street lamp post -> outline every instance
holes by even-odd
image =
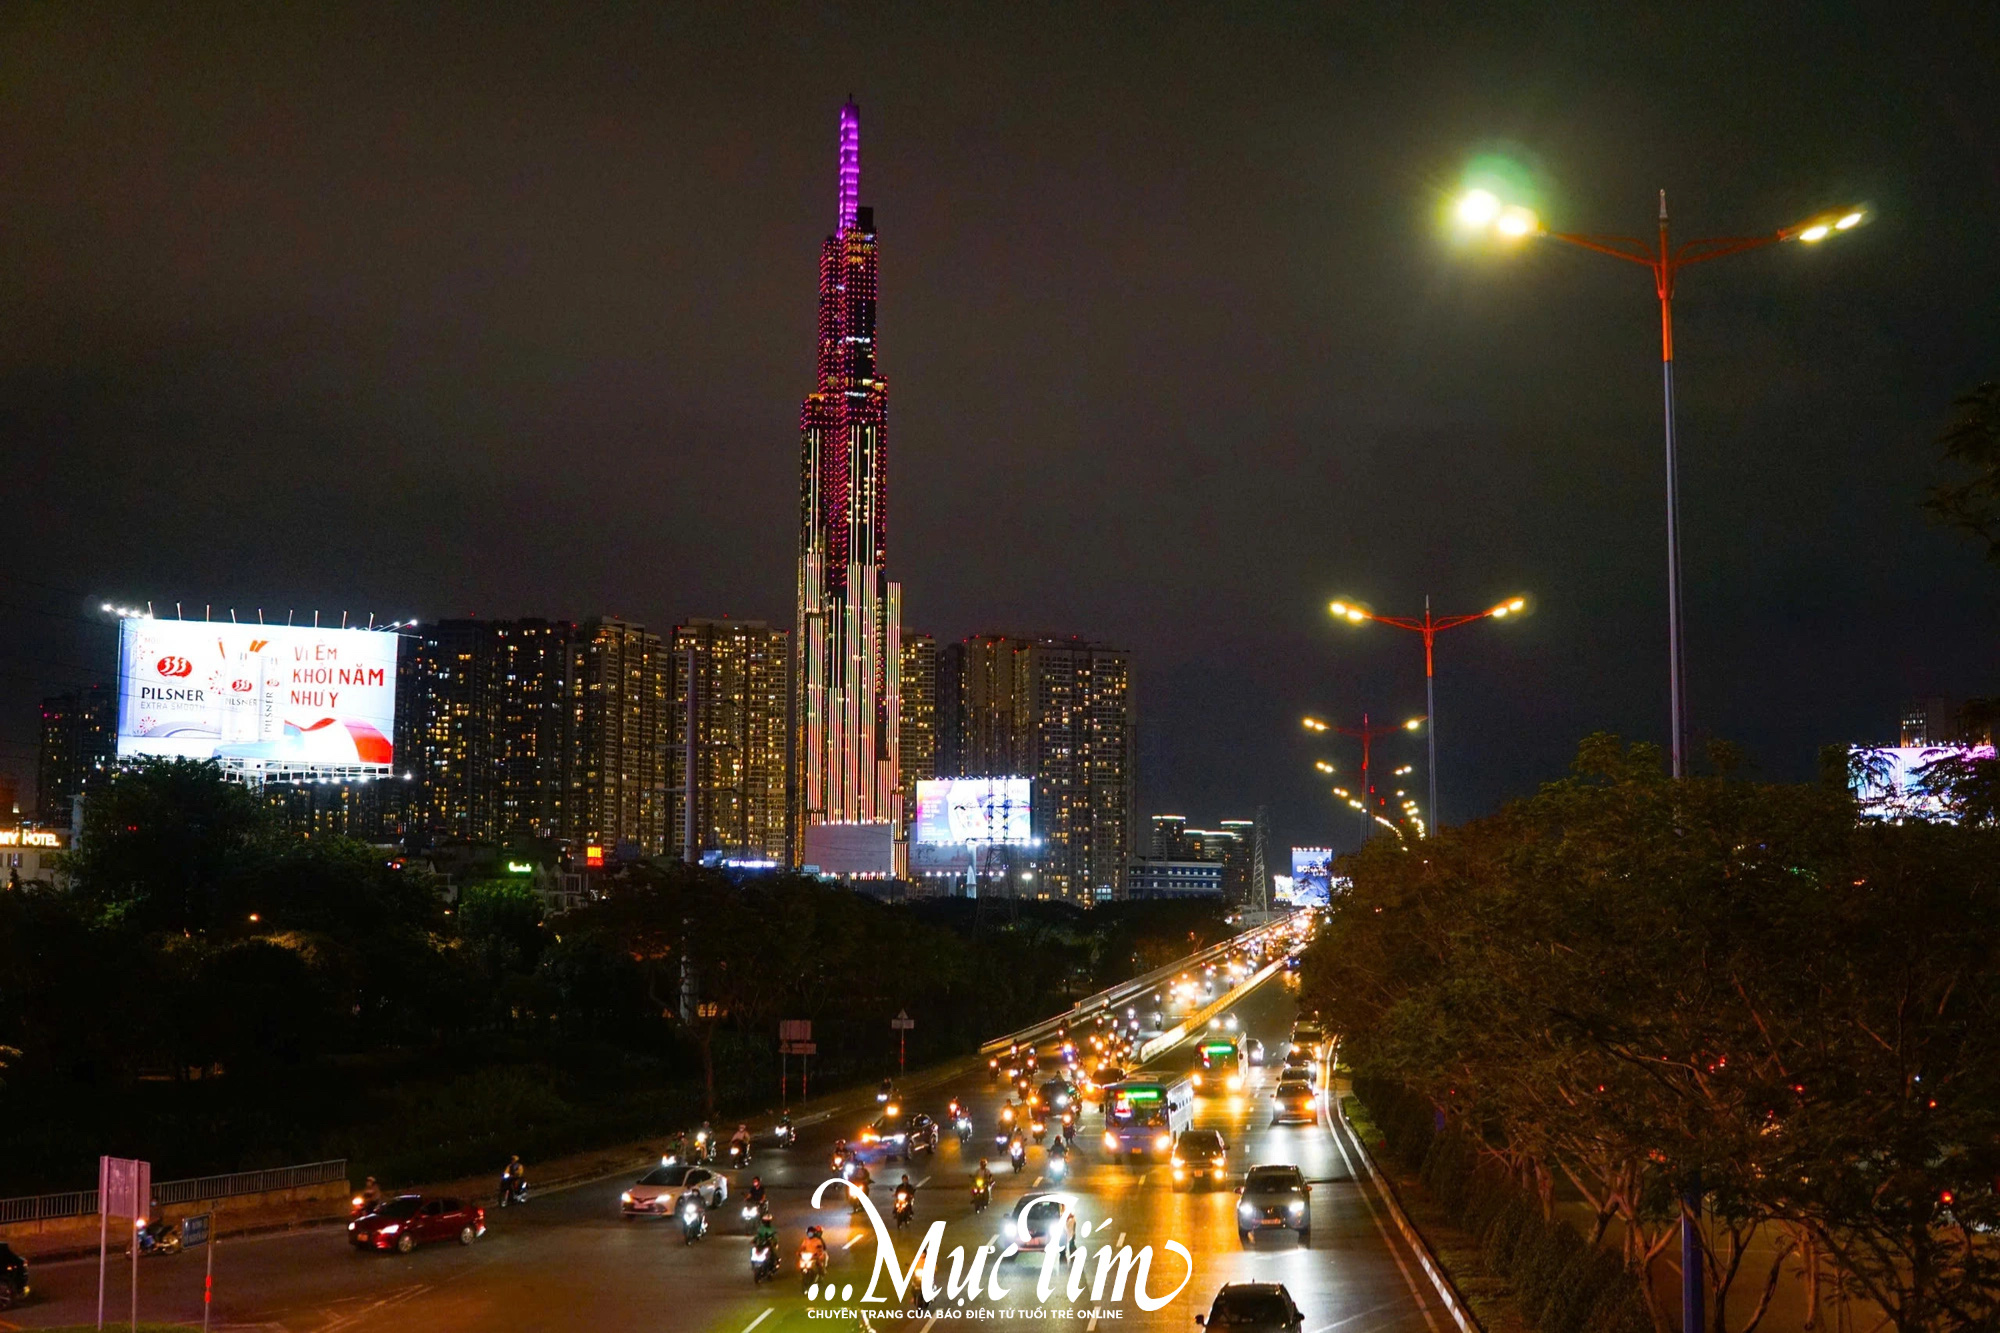
[[[1360,739],[1362,744],[1361,787],[1359,800],[1349,799],[1362,815],[1364,843],[1371,834],[1376,815],[1370,803],[1375,795],[1370,774],[1372,740],[1401,731],[1414,731],[1425,722],[1426,718],[1414,718],[1394,726],[1371,726],[1368,715],[1363,713],[1360,727],[1351,727],[1328,723],[1313,717],[1301,719],[1306,730],[1322,733],[1330,730]]]
[[[1651,272],[1661,313],[1669,621],[1669,676],[1672,775],[1677,779],[1685,777],[1685,706],[1684,645],[1673,359],[1672,298],[1679,271],[1691,265],[1783,242],[1814,244],[1854,228],[1866,218],[1860,207],[1837,210],[1761,236],[1704,238],[1671,245],[1665,190],[1659,192],[1658,243],[1639,237],[1549,231],[1531,209],[1504,202],[1489,191],[1475,188],[1460,198],[1455,211],[1460,224],[1508,239],[1535,237],[1550,239],[1644,266]]]
[[[1332,614],[1356,624],[1372,621],[1422,634],[1425,656],[1427,719],[1429,724],[1427,740],[1427,771],[1429,791],[1428,829],[1441,828],[1442,820],[1438,792],[1434,686],[1434,643],[1436,634],[1487,618],[1502,618],[1522,612],[1527,604],[1524,597],[1515,597],[1479,613],[1433,618],[1430,597],[1426,595],[1422,620],[1378,615],[1350,601],[1334,601],[1329,608]]]

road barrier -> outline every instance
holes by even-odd
[[[1429,1279],[1439,1299],[1462,1333],[1484,1333],[1483,1327],[1421,1233],[1407,1215],[1392,1181],[1379,1169],[1367,1144],[1346,1114],[1345,1099],[1336,1098],[1335,1113],[1350,1132],[1349,1136],[1357,1148],[1363,1165],[1385,1202],[1392,1221]]]
[[[347,1159],[336,1159],[308,1164],[154,1183],[150,1201],[157,1207],[292,1190],[310,1186],[347,1181]],[[0,1225],[96,1215],[99,1193],[94,1189],[0,1200]]]
[[[1274,974],[1282,964],[1282,959],[1268,964],[1217,999],[1190,1014],[1183,1022],[1140,1045],[1136,1052],[1136,1063],[1142,1065],[1184,1040],[1192,1033],[1203,1030],[1210,1019],[1220,1014]]]

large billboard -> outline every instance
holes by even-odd
[[[1292,885],[1289,905],[1304,906],[1325,906],[1330,903],[1332,883],[1331,876],[1331,862],[1334,854],[1329,848],[1293,847],[1291,851]]]
[[[1992,746],[1851,747],[1849,763],[1850,786],[1864,816],[1894,821],[1917,820],[1949,821],[1955,818],[1938,795],[1926,789],[1924,769],[1943,759],[1990,760],[1996,755]]]
[[[238,625],[209,622],[129,618],[121,622],[117,755],[121,758],[152,756],[223,760],[261,768],[393,769],[397,635],[387,631]]]
[[[911,839],[918,844],[994,844],[1025,845],[1031,841],[1030,779],[1024,777],[923,779],[917,783],[917,811]]]

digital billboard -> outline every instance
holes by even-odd
[[[1915,819],[1949,821],[1955,818],[1939,797],[1924,789],[1923,769],[1942,759],[1992,760],[1996,754],[1992,746],[1858,747],[1850,747],[1850,785],[1864,816],[1894,821]]]
[[[923,779],[917,783],[917,813],[912,828],[912,840],[919,844],[996,844],[1025,845],[1031,841],[1030,779],[1024,777]]]
[[[1300,906],[1326,906],[1330,904],[1332,883],[1331,876],[1331,863],[1334,854],[1329,848],[1293,847],[1291,851],[1292,881],[1292,904]]]
[[[240,625],[132,617],[121,621],[117,753],[120,758],[149,756],[215,759],[261,768],[393,769],[397,634],[386,631]]]

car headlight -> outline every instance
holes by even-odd
[[[1106,1149],[1116,1151],[1119,1145],[1118,1139],[1115,1133],[1107,1130],[1103,1136],[1103,1143]]]
[[[1230,1091],[1240,1091],[1243,1085],[1243,1078],[1239,1075],[1232,1075],[1228,1077],[1227,1086]]]
[[[633,1200],[633,1195],[628,1191],[620,1194],[620,1200],[622,1204],[630,1204]]]
[[[1010,1219],[1003,1223],[1003,1234],[1010,1239],[1014,1237],[1016,1232],[1015,1223]]]
[[[1156,1137],[1154,1144],[1155,1149],[1161,1151],[1165,1151],[1170,1147],[1171,1141],[1170,1135],[1166,1134],[1161,1134]]]
[[[1247,1201],[1239,1205],[1239,1212],[1241,1215],[1254,1217],[1257,1211],[1255,1207]]]
[[[351,1221],[347,1229],[351,1232],[357,1229],[357,1223]]]
[[[1292,1215],[1296,1216],[1303,1213],[1305,1205],[1302,1201],[1293,1201],[1289,1206],[1289,1211]]]
[[[380,1235],[395,1235],[400,1229],[400,1224],[390,1224],[380,1228]]]
[[[1191,1081],[1193,1086],[1198,1087],[1202,1086],[1203,1080],[1201,1074],[1196,1073],[1192,1075]]]

